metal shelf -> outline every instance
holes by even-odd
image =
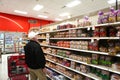
[[[49,55],[61,58],[65,59],[76,62],[82,64],[93,67],[97,68],[108,71],[115,73],[120,74],[120,71],[115,70],[110,67],[108,67],[100,65],[89,64],[85,62],[72,59],[61,56],[48,53],[45,54],[49,54]]]
[[[50,66],[45,66],[47,67],[60,74],[66,77],[71,80],[71,79],[73,79],[68,76],[57,70],[49,67]]]
[[[58,63],[55,62],[48,59],[46,60],[48,61],[58,65],[70,70],[82,75],[86,76],[95,80],[103,80],[99,77],[98,77],[95,75],[91,73],[84,73],[76,70],[69,67],[67,67]]]
[[[74,40],[78,39],[82,40],[86,39],[90,40],[88,39],[98,39],[96,40],[105,39],[120,39],[120,37],[70,37],[68,38],[51,38],[49,39],[56,40],[67,40],[71,39]]]
[[[104,52],[95,51],[85,50],[76,49],[70,48],[61,47],[55,46],[46,45],[42,45],[40,46],[48,47],[61,49],[70,50],[83,52],[91,53],[96,54],[109,55],[108,53]],[[118,54],[114,56],[119,57],[120,57],[120,54]]]
[[[99,24],[95,25],[95,27],[106,26],[111,26],[120,25],[120,22],[113,22],[115,23],[111,23]]]

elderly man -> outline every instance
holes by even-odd
[[[45,73],[45,66],[46,62],[44,54],[39,43],[38,42],[37,38],[36,37],[37,34],[34,32],[30,32],[28,35],[28,37],[30,40],[26,45],[24,48],[25,52],[25,58],[26,64],[27,64],[29,68],[30,76],[31,80],[47,80]]]

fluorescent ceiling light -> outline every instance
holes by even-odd
[[[38,11],[43,8],[43,6],[38,4],[39,5],[36,5],[33,9],[33,10]]]
[[[48,16],[40,15],[37,16],[43,18],[48,18]]]
[[[108,2],[107,0],[108,4],[112,4],[116,2],[116,0],[108,0]],[[117,0],[119,1],[120,1],[120,0]]]
[[[70,16],[71,15],[67,16],[68,18],[68,19],[72,17]]]
[[[26,14],[28,13],[24,11],[14,10],[14,12],[22,14]]]
[[[67,4],[66,7],[72,7],[76,6],[82,2],[78,0],[73,0],[73,1]]]
[[[54,19],[57,21],[62,21],[62,19],[58,18]]]
[[[61,16],[62,17],[70,15],[69,13],[63,13],[58,16]]]

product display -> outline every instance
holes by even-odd
[[[91,21],[90,21],[88,16],[85,16],[83,21],[78,21],[77,26],[77,27],[81,27],[90,26],[92,24]]]
[[[25,59],[26,55],[21,53],[25,53],[26,45],[28,43],[31,41],[36,41],[41,47],[45,57],[45,65],[42,67],[46,70],[44,75],[47,76],[47,80],[120,80],[120,0],[58,0],[60,1],[54,0],[31,0],[32,4],[27,4],[30,0],[26,0],[18,5],[16,0],[13,3],[19,6],[18,8],[14,6],[12,2],[7,2],[7,0],[0,0],[0,5],[2,2],[0,13],[0,20],[1,20],[0,24],[1,28],[0,37],[0,62],[2,66],[0,69],[0,80],[29,80],[29,77],[33,80],[32,77],[33,77],[29,72],[28,66],[36,66],[34,65],[26,65]],[[24,3],[22,7],[25,7],[25,4],[31,8],[27,9],[28,7],[19,10],[22,3]],[[37,33],[35,37],[27,35],[32,32]],[[9,3],[9,7],[4,7],[5,3]],[[37,48],[35,46],[31,45],[33,48]],[[37,65],[41,65],[41,63],[36,63]],[[15,13],[9,12],[14,10]],[[34,5],[39,2],[41,4]],[[39,58],[35,58],[33,64],[35,60]],[[7,70],[3,70],[7,67]],[[1,78],[5,76],[7,78]],[[39,52],[39,50],[35,52]],[[43,11],[38,11],[41,10]]]

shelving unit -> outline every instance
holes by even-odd
[[[82,75],[86,76],[95,80],[102,80],[102,79],[96,76],[91,73],[84,73],[76,70],[69,67],[67,67],[61,64],[55,62],[48,59],[45,59],[48,61],[58,65],[65,68],[75,72]]]
[[[93,67],[104,70],[109,71],[115,73],[120,74],[120,71],[114,70],[110,67],[103,66],[99,65],[89,64],[85,62],[72,59],[61,56],[48,53],[46,53],[46,54],[60,58],[66,59],[67,60],[74,61],[74,62],[82,64]]]
[[[104,52],[95,51],[85,50],[76,49],[70,48],[60,47],[56,46],[44,45],[41,44],[41,46],[46,47],[55,48],[68,50],[77,51],[90,53],[99,54],[106,55],[110,55],[108,53]],[[120,54],[118,54],[116,55],[113,56],[120,57]]]
[[[49,42],[52,41],[62,41],[60,40],[67,41],[72,41],[76,40],[74,41],[82,40],[80,41],[85,40],[90,41],[99,40],[97,41],[102,40],[120,40],[120,37],[115,36],[113,37],[93,37],[95,36],[91,37],[69,37],[71,36],[67,37],[59,37],[55,38],[57,37],[54,38],[50,36],[52,33],[63,32],[67,31],[68,33],[70,29],[71,30],[75,30],[82,29],[87,29],[87,31],[91,30],[93,31],[96,29],[94,28],[100,27],[100,28],[104,26],[105,27],[111,26],[115,26],[115,27],[119,25],[120,25],[120,22],[116,22],[112,23],[108,23],[95,25],[83,27],[79,27],[73,28],[63,29],[51,31],[40,33],[38,34],[49,34],[50,37],[46,39],[48,40],[49,38]],[[103,52],[90,50],[86,50],[71,48],[61,47],[57,46],[53,46],[49,44],[39,44],[43,47],[57,49],[72,51],[82,52],[88,54],[96,54],[103,55],[108,56],[106,55],[113,57],[118,57],[119,59],[120,55],[120,54],[112,55],[109,54],[109,52]],[[92,63],[88,64],[87,62],[80,61],[73,59],[57,55],[51,54],[52,53],[47,53],[45,54],[49,55],[59,58],[64,59],[78,63],[88,66],[99,69],[107,71],[111,73],[114,73],[120,75],[120,71],[119,70],[115,70],[110,67],[100,65],[90,64]],[[72,71],[85,76],[95,80],[102,80],[102,78],[96,76],[96,75],[89,73],[85,74],[87,73],[83,73],[81,72],[76,70],[69,67],[67,67],[61,64],[55,62],[51,60],[48,59],[46,60],[52,63],[60,66]],[[68,78],[70,79],[69,76]],[[62,74],[61,72],[60,74]],[[65,74],[64,76],[66,76]],[[57,70],[56,71],[57,73]]]

